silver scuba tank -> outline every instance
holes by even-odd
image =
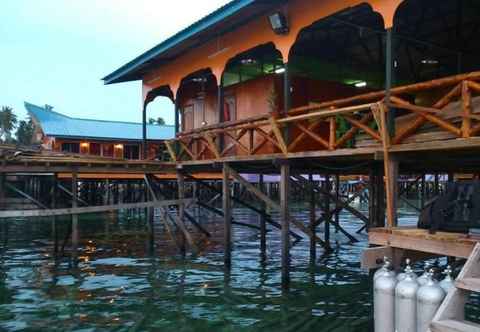
[[[375,332],[395,332],[394,328],[395,306],[395,287],[397,283],[395,276],[395,274],[390,271],[384,271],[374,281],[374,320]]]
[[[421,276],[417,278],[417,281],[421,287],[422,286],[425,285],[427,281],[429,272],[432,267],[432,264],[428,262],[426,262],[424,266],[424,272]],[[432,277],[433,279],[433,276]]]
[[[443,272],[444,275],[445,273],[445,277],[439,284],[439,286],[443,289],[445,293],[448,293],[451,288],[453,288],[454,284],[454,280],[452,277],[452,272],[453,272],[450,265],[448,265],[446,269]]]
[[[395,332],[416,332],[416,324],[417,322],[416,317],[417,313],[416,306],[416,294],[419,287],[418,283],[417,283],[415,274],[408,264],[405,269],[405,278],[397,284],[395,291]]]
[[[433,279],[433,275],[434,271],[432,268],[427,275],[427,279],[425,285],[421,286],[418,290],[417,295],[417,332],[426,332],[429,328],[430,324],[434,317],[438,309],[442,303],[446,295],[444,290]]]
[[[399,282],[403,280],[406,276],[406,273],[404,272],[402,272],[397,275],[397,281]],[[407,267],[410,267],[411,270],[411,261],[408,257],[405,261],[406,266],[405,267],[405,271]],[[412,273],[412,276],[415,280],[416,278],[416,277],[415,273]]]
[[[391,268],[391,262],[389,258],[385,256],[383,260],[384,263],[382,267],[377,271],[375,273],[373,278],[375,280],[381,275],[385,272],[389,272],[394,273]]]

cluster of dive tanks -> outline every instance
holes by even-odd
[[[410,260],[406,259],[406,266],[403,273],[396,274],[389,259],[385,256],[384,261],[384,266],[375,273],[374,278],[374,316],[375,332],[427,332],[433,318],[449,290],[454,287],[454,282],[450,265],[445,269],[444,273],[446,276],[442,281],[438,282],[434,280],[434,271],[428,262],[425,266],[425,272],[419,278],[412,269],[410,265]]]

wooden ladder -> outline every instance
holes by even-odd
[[[480,324],[473,323],[465,320],[465,305],[471,292],[476,292],[480,293],[480,242],[475,247],[455,282],[455,287],[450,290],[434,318],[430,328],[429,332],[480,332]]]

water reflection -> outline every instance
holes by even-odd
[[[316,266],[309,263],[309,243],[305,239],[293,246],[291,252],[291,291],[283,294],[280,285],[280,237],[277,229],[267,233],[267,251],[262,255],[259,248],[260,237],[256,229],[234,226],[234,246],[231,269],[225,271],[223,267],[222,233],[221,222],[210,215],[200,220],[209,220],[208,229],[212,236],[202,255],[181,260],[175,253],[175,248],[156,222],[156,255],[150,255],[145,223],[133,220],[112,221],[111,216],[103,217],[81,219],[83,240],[78,268],[72,270],[67,260],[54,261],[51,256],[53,244],[49,240],[49,221],[9,222],[9,244],[2,247],[0,274],[0,329],[8,331],[147,331],[337,331],[368,331],[371,323],[371,298],[369,277],[360,267],[359,258],[367,239],[365,234],[356,235],[360,242],[352,245],[341,233],[331,233],[332,241],[337,242],[332,253],[323,256],[320,248]],[[256,224],[259,217],[243,209],[235,209],[234,216],[237,221]],[[357,230],[363,225],[346,214],[341,214],[342,226],[351,233]],[[308,220],[308,209],[303,206],[296,206],[293,212],[299,220]],[[405,210],[401,215],[404,222],[412,222],[416,216]]]

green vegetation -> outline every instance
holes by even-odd
[[[166,124],[164,119],[161,117],[156,118],[158,119],[150,118],[149,118],[148,122],[149,124],[164,125]]]
[[[31,145],[34,132],[34,123],[30,117],[27,119],[18,121],[18,117],[14,112],[12,107],[6,106],[2,106],[0,110],[0,143],[14,144]],[[16,128],[15,137],[12,134]]]

